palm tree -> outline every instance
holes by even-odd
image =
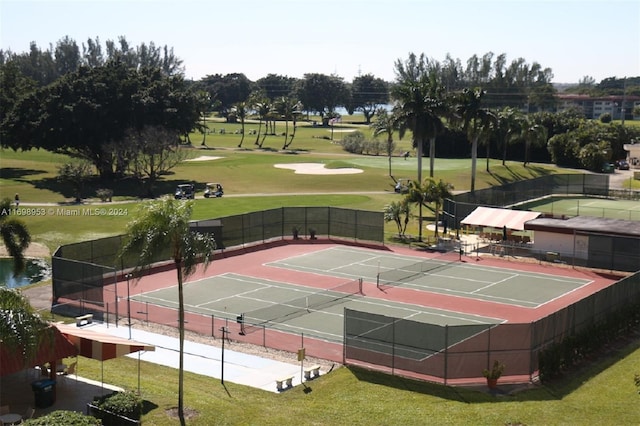
[[[261,134],[263,121],[271,108],[268,99],[262,93],[256,92],[251,95],[249,103],[251,107],[255,111],[258,116],[259,122],[258,129],[256,135],[255,145],[259,145],[259,141]]]
[[[31,242],[31,237],[29,232],[25,223],[18,219],[11,216],[11,200],[5,197],[0,203],[0,234],[2,237],[2,241],[9,255],[13,260],[13,272],[15,276],[25,271],[26,263],[24,252]]]
[[[502,146],[502,165],[506,165],[507,150],[508,146],[513,143],[516,137],[520,135],[524,118],[520,111],[511,107],[507,107],[497,113],[498,121],[498,125],[497,130],[499,142]]]
[[[185,424],[184,413],[184,309],[183,278],[187,277],[194,272],[198,262],[203,262],[205,269],[209,264],[212,252],[216,249],[214,238],[210,235],[192,231],[189,226],[189,221],[192,213],[193,205],[191,201],[174,200],[168,197],[145,204],[138,216],[128,225],[126,233],[128,237],[121,250],[120,259],[132,257],[137,258],[137,264],[133,273],[149,268],[152,263],[157,260],[160,254],[169,250],[169,254],[175,265],[177,274],[179,306],[178,315],[179,339],[179,378],[178,413],[181,425]]]
[[[452,195],[453,186],[449,183],[443,181],[440,179],[437,183],[431,178],[425,185],[427,190],[426,195],[427,200],[429,200],[435,204],[435,236],[438,237],[438,226],[440,211],[445,199],[450,198]]]
[[[385,222],[394,221],[397,227],[398,231],[398,236],[403,239],[404,237],[409,220],[410,212],[410,207],[409,203],[407,199],[403,199],[400,201],[394,201],[384,207],[384,218]]]
[[[419,235],[418,237],[419,241],[422,241],[422,206],[427,207],[430,200],[428,197],[428,181],[422,182],[417,180],[409,181],[408,187],[408,191],[404,198],[407,203],[412,203],[418,205],[419,209]]]
[[[7,351],[14,354],[19,354],[20,358],[24,360],[26,366],[29,360],[33,359],[36,355],[40,346],[44,343],[53,341],[52,329],[34,310],[29,301],[19,290],[0,287],[0,341]]]
[[[457,119],[462,122],[462,127],[471,143],[471,155],[472,163],[470,191],[475,192],[475,185],[477,162],[477,155],[478,141],[482,133],[491,122],[495,120],[495,115],[488,109],[481,107],[482,99],[486,93],[477,87],[476,89],[464,89],[458,98],[458,102],[455,109]]]
[[[547,130],[545,126],[536,123],[530,120],[522,130],[522,136],[525,141],[525,152],[524,161],[523,165],[526,167],[529,162],[531,144],[536,146],[544,144],[547,142]]]
[[[446,114],[447,109],[446,104],[443,100],[442,87],[439,83],[437,73],[429,68],[426,57],[422,53],[418,59],[412,52],[406,62],[396,61],[396,81],[391,92],[391,96],[396,102],[393,113],[395,119],[394,122],[399,131],[399,137],[402,138],[407,130],[411,131],[413,136],[413,146],[417,148],[418,165],[417,182],[422,182],[422,162],[423,148],[426,141],[430,141],[430,176],[433,178],[435,153],[435,139],[437,135],[444,127],[440,117]],[[419,238],[422,239],[422,203],[419,203]]]
[[[245,120],[247,116],[248,112],[248,104],[245,102],[239,102],[234,105],[233,109],[233,113],[240,119],[241,125],[241,140],[238,146],[240,148],[243,143],[245,135]]]
[[[385,108],[379,108],[376,112],[376,120],[370,125],[373,130],[373,136],[376,137],[382,134],[387,134],[386,147],[388,159],[389,176],[393,178],[392,171],[392,156],[394,149],[393,135],[396,129],[395,126],[394,119]]]
[[[399,60],[396,63],[396,82],[391,91],[391,96],[396,102],[394,109],[395,123],[399,130],[399,137],[402,138],[408,129],[413,133],[413,144],[418,150],[418,181],[422,181],[422,155],[425,142],[429,140],[430,177],[434,177],[435,145],[436,136],[445,128],[441,118],[447,116],[448,109],[444,94],[444,90],[435,71],[430,69],[423,53],[418,60],[414,54],[410,54],[409,59],[404,63]]]
[[[275,109],[279,116],[284,119],[285,124],[284,141],[283,150],[287,149],[291,144],[295,136],[297,117],[301,113],[302,105],[300,102],[292,98],[283,96],[275,102]],[[289,124],[288,126],[289,120],[293,121],[294,130],[290,140],[288,140],[289,135],[288,130]]]

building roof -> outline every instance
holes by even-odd
[[[485,207],[477,207],[474,211],[461,221],[461,225],[484,226],[497,228],[501,228],[505,227],[512,230],[525,230],[524,223],[539,216],[541,212],[523,211]]]
[[[640,237],[640,221],[634,221],[626,220],[584,216],[578,216],[567,219],[555,218],[539,218],[528,221],[524,226],[524,230],[542,231],[571,234],[575,231],[584,232],[591,232],[627,236],[636,237]]]

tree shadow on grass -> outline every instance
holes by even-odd
[[[142,403],[142,409],[141,411],[143,415],[145,415],[159,407],[158,405],[152,402],[147,400],[143,400]]]
[[[508,176],[501,176],[490,169],[487,173],[492,177],[494,181],[486,181],[487,185],[491,186],[495,186],[495,182],[497,182],[501,185],[512,183],[517,181],[534,179],[540,177],[552,174],[550,170],[534,165],[528,165],[526,168],[530,173],[517,173],[507,165],[502,167],[508,172]]]
[[[24,177],[48,173],[47,171],[43,170],[30,169],[9,167],[2,167],[0,170],[0,178],[3,179],[30,182]]]

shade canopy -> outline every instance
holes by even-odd
[[[524,223],[540,216],[541,212],[523,211],[485,207],[477,207],[474,211],[461,221],[462,225],[483,226],[498,228],[505,228],[515,230],[524,230]]]
[[[23,370],[29,368],[53,362],[64,358],[76,356],[78,352],[77,348],[55,327],[51,326],[50,331],[52,334],[52,338],[41,343],[35,355],[32,359],[26,360],[22,354],[20,349],[11,351],[4,344],[0,343],[0,376],[12,374]]]
[[[89,328],[81,328],[74,326],[63,324],[55,324],[60,331],[78,350],[78,354],[84,357],[103,361],[126,355],[134,352],[143,351],[155,351],[155,346],[149,345],[94,331]]]

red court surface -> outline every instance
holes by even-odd
[[[399,287],[391,287],[382,292],[374,282],[363,282],[363,294],[368,297],[451,311],[503,319],[507,323],[528,323],[547,316],[552,313],[609,286],[624,276],[606,272],[573,268],[569,266],[529,260],[525,261],[495,257],[451,254],[453,260],[490,267],[541,274],[582,279],[590,283],[535,308],[531,308]],[[331,288],[344,282],[344,278],[313,273],[294,271],[266,265],[269,263],[338,246],[345,246],[345,243],[323,240],[304,240],[300,242],[284,241],[244,249],[228,250],[222,253],[217,253],[207,270],[200,268],[185,281],[194,281],[227,273],[231,273],[321,289]],[[343,349],[340,344],[268,329],[243,335],[231,312],[228,318],[208,317],[187,312],[185,327],[189,330],[220,338],[224,329],[228,339],[294,352],[304,346],[307,355],[342,363]],[[153,273],[131,283],[130,291],[131,297],[147,292],[176,285],[176,272],[172,263],[153,269]],[[131,301],[131,318],[170,325],[177,325],[177,315],[174,309]],[[397,246],[368,246],[346,243],[346,245],[377,251],[383,254],[395,254],[416,257],[416,261],[432,258],[442,258],[442,254],[419,251]],[[120,280],[117,292],[120,296],[118,306],[120,319],[128,308],[126,302],[127,280]]]

